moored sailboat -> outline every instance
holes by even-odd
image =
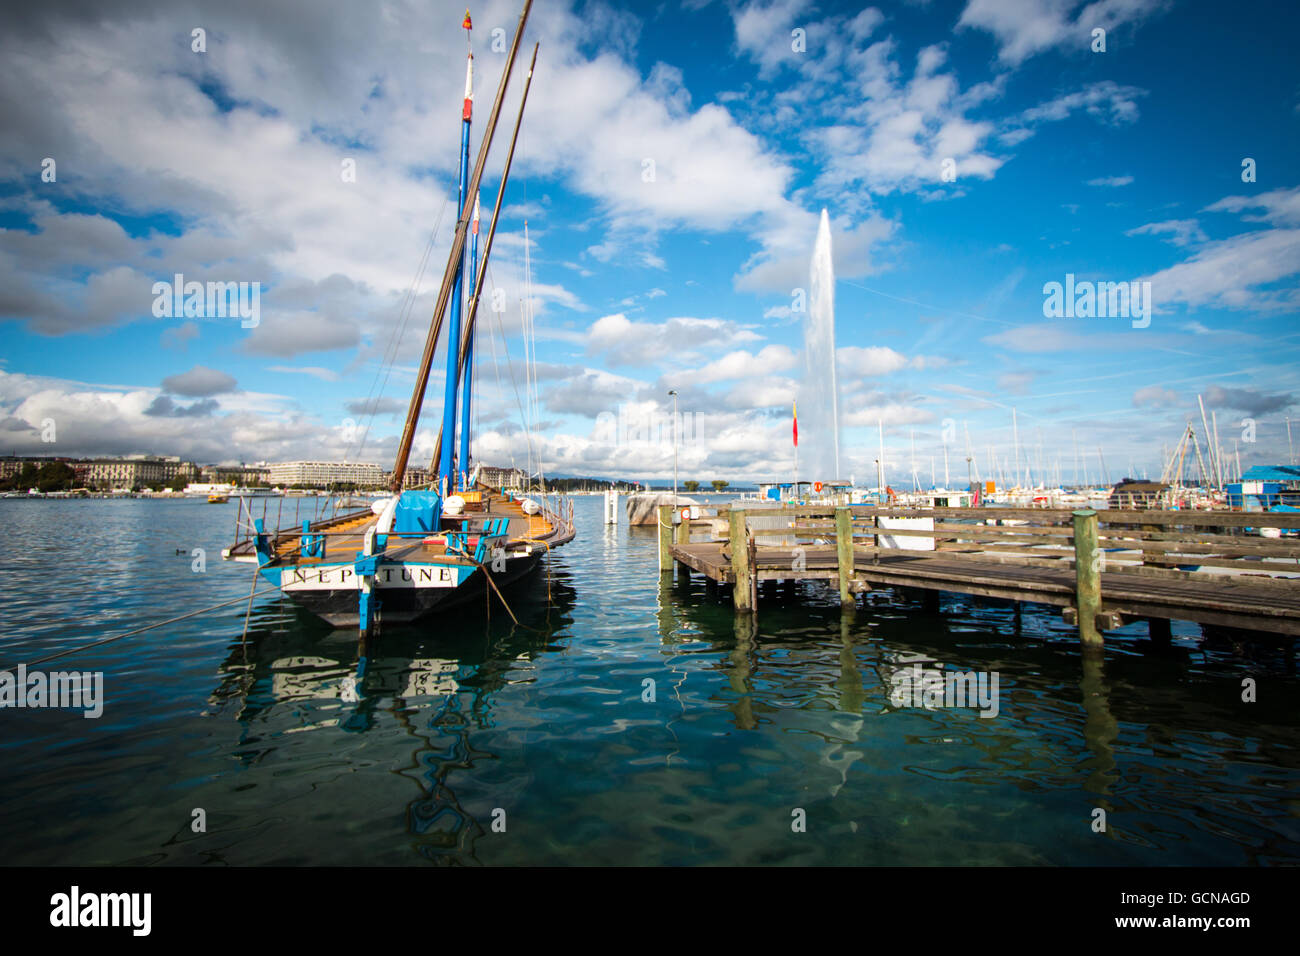
[[[478,262],[478,189],[531,2],[525,2],[472,174],[469,165],[470,126],[472,121],[472,51],[468,57],[462,125],[457,228],[422,355],[393,471],[392,494],[369,508],[272,532],[255,520],[250,537],[225,553],[228,558],[257,561],[260,574],[299,604],[336,626],[356,625],[364,637],[382,622],[410,622],[446,607],[485,597],[533,572],[548,551],[573,539],[572,506],[561,501],[554,509],[530,498],[521,498],[478,480],[481,470],[468,468],[473,331],[483,282],[533,73],[530,66],[482,257]],[[404,489],[405,475],[444,315],[449,315],[447,373],[436,482],[428,489]],[[463,411],[459,461],[455,453],[458,401]],[[465,251],[471,234],[469,276],[466,282]],[[467,12],[463,26],[468,32],[472,25]],[[469,196],[475,196],[471,221]]]

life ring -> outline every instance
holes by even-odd
[[[819,481],[814,483],[814,493],[821,493],[823,489],[823,483]]]
[[[681,508],[680,515],[682,521],[687,521],[691,520],[691,511],[690,506],[685,506]]]

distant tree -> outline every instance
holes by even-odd
[[[694,492],[698,490],[701,482],[693,480],[688,480],[684,482],[684,489],[688,492]]]
[[[65,462],[47,462],[40,467],[35,479],[35,486],[40,492],[63,491],[71,489],[75,483],[76,477],[74,470]]]
[[[24,492],[37,485],[38,475],[38,468],[33,462],[25,462],[17,473],[0,484],[0,488],[7,490],[15,490]]]
[[[715,492],[721,492],[729,486],[729,482],[724,480],[713,480],[711,484]]]

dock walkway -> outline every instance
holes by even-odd
[[[759,582],[821,580],[836,587],[845,606],[856,606],[857,594],[877,588],[909,588],[935,595],[943,591],[1059,606],[1086,643],[1100,642],[1102,633],[1138,619],[1150,620],[1154,636],[1167,636],[1169,619],[1300,636],[1300,539],[1259,536],[1259,528],[1277,528],[1280,534],[1300,527],[1300,515],[1215,512],[1117,512],[981,509],[908,509],[865,507],[760,509],[718,508],[712,515],[695,505],[684,520],[666,507],[660,509],[660,571],[669,573],[675,566],[731,588],[737,612],[754,613]],[[746,544],[733,552],[732,538]]]

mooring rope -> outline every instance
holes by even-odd
[[[254,591],[248,598],[240,597],[230,601],[204,608],[162,621],[131,630],[114,636],[62,651],[33,661],[24,666],[31,667],[86,650],[105,645],[127,637],[226,607],[242,603],[246,600],[251,601],[252,597],[277,592],[277,588],[272,587],[259,591]]]
[[[479,562],[469,555],[464,555],[465,559],[473,564],[481,571],[516,626],[538,633],[545,633],[540,629],[522,624],[512,610],[485,565]]]

